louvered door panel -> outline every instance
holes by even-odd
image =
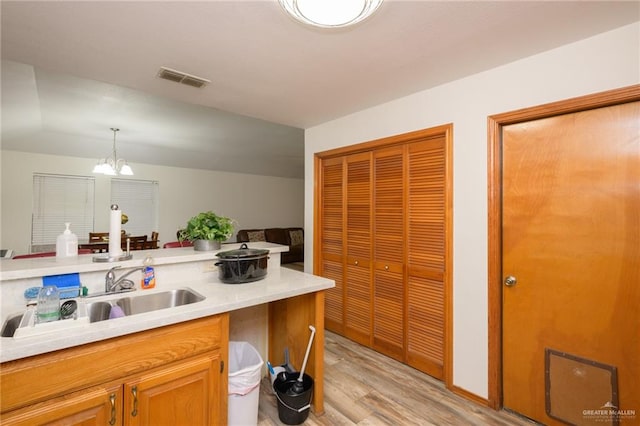
[[[408,279],[408,338],[407,363],[435,377],[441,378],[443,374],[444,330],[444,299],[443,284],[441,279],[430,279],[411,275]]]
[[[374,200],[375,212],[374,219],[375,225],[374,230],[375,261],[403,264],[404,259],[404,240],[403,236],[404,212],[403,194],[404,190],[403,167],[403,146],[389,149],[379,149],[374,154]]]
[[[444,322],[445,316],[444,295],[446,194],[446,162],[445,139],[444,137],[408,144],[408,198],[407,202],[408,238],[408,277],[407,281],[408,301],[407,342],[407,357],[409,364],[439,378],[443,378],[444,350]]]
[[[326,278],[331,279],[335,281],[335,287],[325,291],[325,327],[330,330],[341,334],[345,331],[343,327],[344,321],[344,301],[343,292],[344,288],[343,281],[343,265],[342,261],[335,261],[324,259],[322,265],[321,275]]]
[[[323,171],[322,193],[323,193],[321,209],[321,224],[322,252],[328,254],[339,256],[343,256],[343,162],[341,158],[333,159],[324,160],[322,165]]]
[[[346,266],[346,273],[347,281],[345,286],[346,290],[345,317],[345,336],[355,341],[364,345],[371,346],[371,332],[371,282],[370,261],[358,262],[358,265],[351,264]]]
[[[369,152],[362,154],[355,154],[347,157],[346,161],[347,165],[346,210],[346,222],[347,258],[370,260],[371,244],[371,156]]]
[[[321,168],[322,172],[322,195],[320,209],[320,229],[319,229],[321,245],[320,269],[322,276],[335,280],[335,287],[327,290],[325,294],[325,325],[327,329],[339,333],[344,333],[344,326],[343,243],[343,205],[343,158],[323,160]]]
[[[404,280],[401,267],[398,271],[387,270],[383,268],[381,269],[376,268],[374,272],[374,325],[373,348],[400,361],[404,361],[404,322],[403,318],[404,306]]]
[[[404,305],[405,291],[403,271],[404,249],[404,146],[374,150],[374,265],[373,348],[398,360],[404,360]]]
[[[346,296],[345,301],[345,333],[347,337],[364,344],[370,345],[371,333],[372,296],[371,273],[371,199],[372,195],[371,186],[371,153],[362,153],[346,156],[346,192],[345,196],[346,212],[346,263],[347,267],[345,277]]]

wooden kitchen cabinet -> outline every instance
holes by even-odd
[[[4,363],[0,372],[1,424],[5,424],[124,425],[152,425],[172,424],[224,425],[227,421],[227,401],[228,313],[186,322],[41,355]]]
[[[441,379],[445,378],[451,334],[450,290],[451,272],[452,215],[451,124],[320,153],[316,157],[316,202],[317,206],[315,252],[315,273],[336,280],[336,288],[326,292],[326,328]]]
[[[219,420],[215,421],[215,414],[220,412],[221,387],[219,382],[216,378],[221,365],[221,360],[219,354],[212,354],[176,364],[147,373],[126,381],[124,385],[124,426],[151,425],[204,425],[219,424]]]

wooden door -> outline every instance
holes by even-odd
[[[504,126],[502,134],[503,165],[502,246],[503,278],[509,286],[503,287],[502,364],[504,406],[546,424],[615,424],[611,416],[596,420],[593,410],[607,410],[613,406],[620,410],[636,410],[635,423],[640,405],[640,179],[640,103],[633,102]]]
[[[207,355],[161,368],[124,384],[124,425],[214,425],[226,423],[226,413],[221,413],[221,392],[227,392],[227,388],[221,390],[220,369],[220,356]]]
[[[407,219],[408,231],[407,294],[407,363],[439,379],[444,379],[446,316],[446,303],[445,284],[447,259],[447,231],[446,220],[450,200],[447,200],[447,153],[445,135],[408,144],[408,182]]]
[[[372,194],[371,183],[371,152],[353,154],[346,157],[345,214],[345,244],[346,248],[345,269],[345,277],[344,324],[345,336],[359,343],[367,345],[371,345],[372,319],[371,251],[372,242],[371,237],[371,198]]]
[[[34,425],[65,426],[99,426],[110,425],[115,426],[122,425],[122,385],[118,384],[113,386],[92,388],[49,400],[42,403],[31,405],[25,408],[13,411],[2,415],[0,423],[7,426],[30,426]]]
[[[319,211],[319,238],[321,242],[319,246],[320,255],[319,262],[319,275],[335,281],[335,287],[326,290],[325,307],[325,325],[327,329],[340,334],[344,334],[344,291],[343,276],[344,272],[343,259],[344,255],[343,244],[344,237],[343,230],[344,215],[343,164],[343,157],[323,159],[321,164],[319,181],[322,186],[321,190],[322,196],[318,199]]]
[[[374,257],[373,290],[373,348],[400,361],[404,361],[404,304],[405,296],[404,273],[405,239],[404,232],[404,146],[374,150]]]

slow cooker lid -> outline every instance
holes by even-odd
[[[248,248],[246,244],[243,244],[239,249],[231,250],[218,253],[215,255],[223,259],[228,258],[235,258],[233,259],[268,255],[269,250],[265,249],[254,249]]]

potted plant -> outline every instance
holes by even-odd
[[[230,238],[233,233],[233,219],[220,216],[211,211],[200,213],[189,220],[185,229],[182,229],[179,234],[179,241],[188,240],[194,242],[194,250],[201,251],[215,250],[221,248],[221,242]]]

